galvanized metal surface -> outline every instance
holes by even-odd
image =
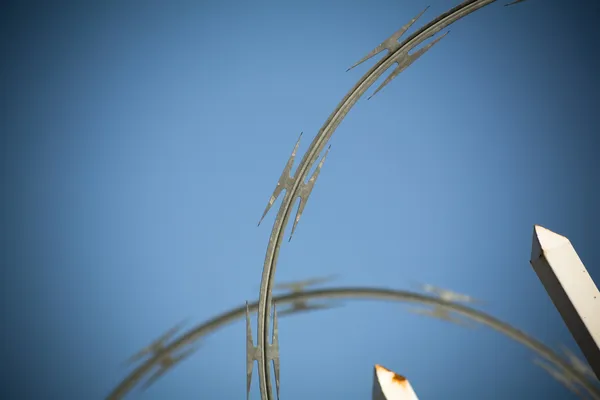
[[[247,344],[247,377],[251,376],[254,359],[258,362],[260,394],[262,400],[273,400],[269,361],[274,361],[275,375],[279,376],[279,347],[276,336],[269,342],[269,312],[272,308],[272,292],[280,247],[283,240],[284,231],[291,214],[294,202],[299,198],[300,204],[292,229],[293,234],[329,150],[325,154],[310,179],[306,182],[307,174],[329,141],[335,130],[356,102],[392,65],[396,63],[396,67],[391,73],[369,98],[376,94],[448,33],[441,36],[413,53],[408,53],[422,43],[453,23],[479,9],[494,2],[496,0],[469,0],[463,2],[430,22],[416,31],[401,43],[397,41],[416,21],[424,13],[427,8],[355,64],[350,69],[384,50],[388,50],[387,54],[372,67],[345,96],[314,138],[293,175],[291,170],[300,138],[296,144],[263,214],[263,218],[284,189],[285,194],[274,223],[268,244],[264,262],[259,293],[257,333],[257,342],[256,347],[251,340],[251,331],[248,331]],[[277,391],[279,392],[279,382],[276,378]]]
[[[389,50],[357,83],[342,100],[312,141],[294,174],[292,169],[299,143],[299,138],[270,198],[260,221],[259,225],[281,193],[286,191],[274,223],[265,256],[257,304],[250,304],[222,315],[190,331],[168,344],[153,348],[153,356],[134,371],[109,395],[108,399],[117,399],[122,397],[153,368],[158,365],[160,376],[174,363],[164,361],[176,350],[184,348],[211,331],[245,314],[247,319],[247,388],[249,393],[253,363],[257,360],[259,367],[259,383],[262,400],[273,400],[270,374],[269,361],[273,361],[277,392],[279,398],[279,351],[277,321],[277,313],[273,304],[273,300],[281,304],[292,303],[295,307],[287,311],[291,313],[326,307],[305,306],[308,299],[357,298],[370,298],[414,302],[435,307],[432,311],[428,311],[428,315],[460,323],[451,313],[459,314],[486,325],[524,344],[561,369],[564,374],[584,387],[595,399],[600,399],[599,391],[582,372],[564,360],[547,347],[513,327],[483,313],[444,299],[408,292],[366,288],[344,288],[305,292],[301,289],[291,294],[273,299],[272,294],[279,251],[283,240],[284,231],[297,197],[300,201],[289,239],[293,236],[328,153],[328,148],[311,177],[307,181],[308,173],[329,141],[335,130],[356,102],[392,65],[397,64],[391,73],[369,98],[375,95],[448,33],[444,34],[413,53],[409,53],[426,40],[431,38],[443,29],[469,14],[496,1],[492,0],[467,0],[434,19],[399,44],[398,39],[411,27],[427,8],[356,63],[349,70],[385,50]],[[257,344],[254,345],[249,315],[252,310],[258,310]],[[273,334],[269,342],[269,326],[273,315]],[[517,0],[506,5],[519,3],[525,0]]]
[[[593,399],[600,399],[600,390],[589,377],[551,349],[539,341],[516,328],[489,315],[464,305],[446,301],[438,297],[408,291],[363,287],[344,287],[313,290],[277,296],[272,300],[280,307],[294,302],[327,299],[394,301],[419,304],[434,307],[440,307],[451,313],[465,317],[469,320],[489,327],[522,344],[533,351],[541,358],[550,362],[567,376],[586,390]],[[164,347],[163,352],[152,356],[133,371],[108,395],[108,399],[121,399],[137,384],[145,378],[154,368],[160,364],[161,354],[169,354],[188,348],[205,336],[245,316],[248,310],[245,304],[215,317],[187,331]],[[258,308],[258,302],[248,304],[249,311],[254,313]]]

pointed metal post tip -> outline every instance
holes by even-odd
[[[372,397],[373,400],[419,400],[409,381],[405,377],[394,372],[380,365],[375,365],[374,370]]]
[[[531,265],[555,306],[596,375],[600,379],[600,292],[568,238],[539,225],[535,225],[532,240]]]

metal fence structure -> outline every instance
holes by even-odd
[[[147,358],[113,389],[107,399],[121,399],[138,383],[147,378],[145,388],[167,372],[174,365],[188,357],[195,351],[194,343],[209,333],[239,318],[246,318],[247,340],[247,390],[249,394],[254,362],[258,363],[258,380],[262,400],[273,400],[280,397],[278,319],[297,312],[329,307],[308,302],[317,299],[368,299],[417,303],[430,308],[418,312],[461,325],[467,320],[487,326],[532,349],[544,362],[538,364],[575,392],[600,400],[598,381],[589,367],[570,353],[565,358],[535,339],[508,324],[459,302],[471,302],[469,297],[427,285],[423,288],[431,294],[366,287],[335,287],[326,289],[306,290],[305,286],[319,281],[295,283],[287,286],[293,292],[274,297],[275,273],[281,244],[297,198],[300,203],[292,224],[290,241],[293,235],[329,151],[328,143],[337,127],[355,104],[385,72],[394,67],[390,74],[369,98],[377,93],[449,33],[432,38],[440,32],[464,17],[496,1],[494,0],[467,0],[435,18],[406,37],[402,42],[398,41],[425,12],[427,8],[353,65],[349,70],[380,53],[388,51],[355,85],[345,96],[316,135],[294,173],[292,169],[300,139],[296,143],[264,211],[259,225],[281,193],[285,192],[272,229],[266,252],[257,302],[245,304],[201,324],[174,338],[179,326],[174,327],[153,343],[134,356],[132,360]],[[576,253],[566,256],[544,250],[544,246],[537,246],[541,250],[532,256],[532,264],[595,372],[599,375],[600,352],[597,347],[600,342],[600,299],[593,300],[598,291],[590,279],[584,283],[586,290],[579,295],[572,296],[582,284],[574,281],[563,269],[578,261]],[[407,379],[381,366],[374,366],[373,399],[417,399],[417,395]],[[249,314],[256,311],[258,320],[255,345]],[[319,160],[311,176],[307,175]],[[517,0],[506,5],[519,3],[525,0]],[[418,49],[427,39],[433,39]],[[274,374],[275,392],[272,387]]]

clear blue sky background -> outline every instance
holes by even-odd
[[[12,379],[1,388],[14,399],[94,399],[103,397],[130,371],[120,363],[177,322],[190,317],[186,328],[257,297],[265,251],[276,207],[260,228],[255,227],[300,131],[304,131],[300,156],[332,110],[373,62],[347,73],[346,69],[430,3],[420,25],[457,3],[439,0],[427,3],[393,0],[311,1],[48,2],[2,7],[0,27],[2,34],[1,152],[2,172],[2,352],[3,376]],[[512,8],[496,3],[451,26],[451,33],[373,99],[360,101],[335,133],[330,153],[292,242],[283,245],[276,280],[281,282],[339,273],[336,285],[364,285],[413,290],[412,282],[425,282],[467,293],[488,302],[481,308],[553,346],[577,347],[529,264],[533,224],[540,224],[569,237],[596,282],[600,282],[598,189],[599,61],[592,49],[599,44],[598,2],[531,0]],[[339,308],[280,320],[282,399],[370,399],[373,363],[380,363],[409,377],[422,399],[497,399],[570,398],[569,392],[532,363],[532,352],[489,329],[471,330],[407,313],[402,305],[357,300]],[[131,399],[241,399],[245,397],[245,327],[242,319],[203,340],[201,349],[144,393],[133,391]],[[259,398],[256,371],[251,398]]]

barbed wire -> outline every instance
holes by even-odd
[[[428,8],[428,7],[347,70],[349,70],[383,51],[388,51],[355,85],[346,95],[326,121],[312,141],[293,175],[292,168],[300,140],[299,138],[271,196],[260,220],[259,225],[281,193],[285,193],[273,225],[266,252],[262,273],[258,300],[257,331],[257,344],[254,345],[251,328],[248,317],[246,341],[247,377],[247,398],[249,394],[254,360],[258,363],[259,386],[262,400],[273,400],[270,374],[269,361],[273,362],[278,399],[279,397],[279,348],[276,311],[272,306],[272,293],[280,248],[283,241],[285,228],[290,218],[296,199],[300,200],[290,236],[291,239],[329,151],[329,147],[307,182],[308,173],[323,151],[337,128],[350,110],[374,83],[396,63],[395,68],[369,98],[377,93],[445,36],[447,32],[415,51],[415,48],[455,22],[495,1],[496,0],[467,0],[440,15],[411,34],[402,42],[397,41]],[[269,325],[271,314],[273,318],[273,334],[269,342]]]
[[[409,291],[370,287],[336,287],[299,292],[277,296],[273,299],[275,303],[280,305],[319,299],[339,299],[354,300],[361,299],[410,303],[416,303],[440,308],[462,316],[493,329],[534,351],[537,355],[553,364],[570,379],[586,390],[593,399],[600,399],[600,390],[592,380],[551,349],[539,341],[507,323],[493,317],[483,312],[464,305],[447,301],[440,298]],[[122,399],[138,383],[156,367],[160,365],[163,359],[179,350],[184,350],[205,336],[241,318],[246,314],[247,308],[244,304],[198,325],[167,344],[159,351],[145,361],[120,382],[108,396],[108,400]],[[246,306],[252,313],[258,309],[258,301]]]
[[[286,225],[290,218],[296,198],[300,200],[290,236],[291,240],[308,199],[328,153],[329,147],[307,182],[308,174],[326,146],[334,132],[353,106],[379,78],[395,64],[395,68],[369,98],[377,93],[445,36],[447,32],[413,53],[409,53],[426,40],[460,19],[496,1],[494,0],[468,0],[447,11],[417,30],[401,43],[397,41],[427,9],[423,11],[350,68],[349,70],[383,51],[388,51],[357,83],[342,100],[312,141],[294,173],[292,169],[300,139],[298,139],[260,220],[259,225],[281,193],[286,192],[274,222],[265,257],[258,299],[255,303],[242,306],[220,315],[189,331],[167,345],[162,346],[148,359],[128,376],[109,394],[108,399],[119,399],[124,396],[155,367],[159,366],[160,370],[148,380],[151,384],[174,365],[188,356],[191,352],[174,357],[173,352],[191,344],[211,332],[246,315],[247,325],[247,390],[249,394],[253,363],[257,360],[259,367],[259,386],[262,400],[273,400],[270,373],[268,362],[272,361],[274,365],[277,394],[279,398],[279,352],[277,318],[274,304],[292,303],[320,298],[368,299],[413,302],[435,307],[434,313],[429,315],[457,322],[448,317],[450,312],[461,315],[495,330],[524,345],[560,369],[566,377],[580,385],[595,399],[600,399],[600,391],[588,377],[545,345],[508,324],[477,310],[436,297],[406,291],[361,287],[335,288],[298,292],[273,298],[272,293],[278,256]],[[253,343],[249,315],[250,311],[257,311],[258,328],[257,333],[257,346]],[[273,337],[269,343],[269,323],[273,315]],[[505,5],[520,3],[525,0],[517,0]]]

